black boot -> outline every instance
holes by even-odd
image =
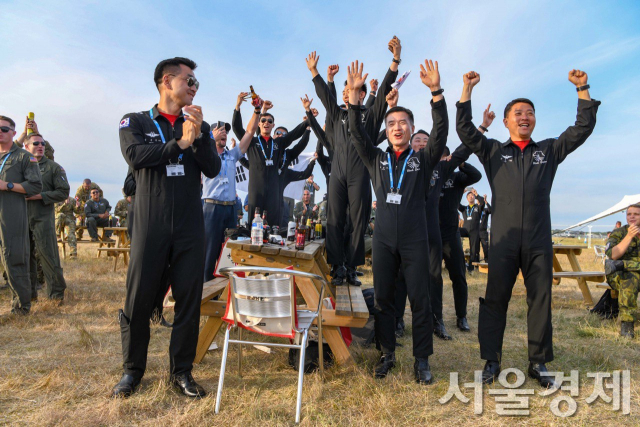
[[[405,324],[403,318],[399,318],[398,320],[397,318],[396,325],[395,334],[397,338],[402,338],[404,335]]]
[[[393,353],[383,354],[377,363],[374,368],[374,372],[375,378],[380,379],[385,378],[389,372],[395,365],[395,353],[391,352]]]
[[[356,270],[352,267],[347,266],[346,269],[346,278],[349,285],[356,286],[361,286],[361,282],[358,278]]]
[[[429,365],[428,358],[416,358],[414,364],[414,376],[417,383],[420,384],[427,385],[432,383],[432,376]]]
[[[528,374],[531,378],[536,379],[543,388],[559,388],[559,386],[555,383],[553,375],[546,375],[548,371],[544,363],[536,363],[530,362],[528,369]]]
[[[456,324],[458,329],[463,332],[470,332],[470,328],[467,321],[466,317],[460,317],[462,318],[457,318],[457,320]]]
[[[442,319],[437,319],[435,320],[434,321],[434,335],[435,335],[443,340],[450,340],[452,339],[450,335],[448,334],[446,330]]]
[[[331,284],[334,286],[342,286],[346,278],[346,268],[342,265],[335,265],[332,267],[331,276],[332,277]]]
[[[171,381],[172,385],[180,390],[182,394],[188,397],[193,398],[201,398],[206,396],[206,392],[203,387],[196,383],[192,376],[190,372],[185,373],[172,376]]]
[[[493,384],[496,379],[497,379],[500,372],[500,366],[499,362],[495,361],[491,361],[487,360],[482,373],[482,382],[485,384]]]
[[[128,397],[135,392],[140,383],[141,379],[124,373],[121,379],[113,388],[112,391],[112,398]]]
[[[604,268],[605,266],[605,275],[609,275],[617,271],[621,271],[624,269],[624,265],[623,261],[619,260],[613,260],[607,259],[606,258]]]
[[[630,322],[622,321],[621,324],[621,329],[620,334],[622,337],[631,339],[635,337],[634,330],[634,322]]]

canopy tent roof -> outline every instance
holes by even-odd
[[[611,207],[600,213],[580,222],[565,229],[561,231],[563,232],[575,228],[580,227],[600,219],[614,214],[624,210],[629,206],[635,204],[640,203],[640,194],[635,195],[625,195],[622,200]]]

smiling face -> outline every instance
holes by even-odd
[[[164,76],[164,88],[168,93],[171,99],[178,105],[182,107],[193,104],[193,100],[198,90],[195,84],[191,86],[187,85],[190,79],[195,79],[194,71],[184,64],[180,64],[180,71],[166,74]]]
[[[95,189],[91,191],[91,199],[94,201],[98,202],[100,199],[100,194],[99,190],[95,190]]]
[[[472,193],[468,193],[467,196],[467,198],[469,205],[473,205],[475,202],[475,195]]]
[[[429,139],[429,136],[421,133],[419,133],[415,135],[411,141],[411,146],[414,151],[418,151],[426,147]]]
[[[506,118],[502,119],[505,126],[509,131],[512,141],[525,141],[531,139],[531,135],[535,127],[536,121],[534,108],[528,103],[520,102],[513,105]]]
[[[410,138],[414,131],[414,127],[410,120],[409,115],[405,112],[399,111],[388,114],[385,121],[386,127],[387,139],[394,149],[396,151],[402,151],[408,147]]]
[[[627,209],[626,217],[628,225],[633,225],[640,226],[640,208],[633,206]]]
[[[266,137],[270,136],[272,131],[274,127],[274,120],[273,116],[269,115],[264,115],[262,116],[261,116],[259,125],[261,136],[262,134],[265,138]]]

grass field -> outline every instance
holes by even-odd
[[[296,391],[296,372],[288,366],[286,351],[277,349],[269,355],[252,348],[245,348],[244,376],[239,378],[236,371],[235,350],[231,350],[220,415],[214,415],[215,394],[220,366],[221,350],[209,352],[202,364],[195,366],[193,375],[211,394],[200,401],[188,400],[172,389],[168,382],[168,344],[170,330],[153,325],[147,372],[138,393],[126,400],[111,400],[107,395],[121,375],[121,348],[117,312],[124,300],[125,271],[112,272],[112,262],[94,258],[95,252],[82,245],[79,259],[63,261],[68,288],[64,305],[60,307],[41,298],[28,317],[9,316],[10,294],[7,289],[0,291],[0,424],[21,425],[155,425],[289,425],[293,423]],[[456,330],[450,281],[445,277],[444,311],[446,325],[454,340],[446,342],[435,339],[434,354],[430,360],[435,382],[432,386],[419,386],[412,381],[413,366],[409,309],[405,319],[408,329],[397,352],[399,363],[390,377],[381,381],[372,378],[372,368],[378,356],[374,349],[353,348],[357,364],[353,367],[334,367],[326,371],[324,381],[316,374],[306,375],[301,425],[365,425],[369,426],[458,425],[595,425],[640,425],[638,400],[640,392],[637,369],[640,363],[637,338],[631,341],[620,339],[618,322],[602,320],[586,311],[575,281],[565,280],[553,290],[553,317],[555,361],[548,365],[551,370],[580,370],[580,388],[577,414],[566,419],[556,417],[550,412],[549,404],[558,394],[569,395],[564,390],[546,398],[538,395],[537,383],[529,379],[520,389],[534,389],[536,393],[529,400],[530,415],[521,417],[498,416],[494,398],[485,386],[483,415],[474,415],[473,401],[465,405],[455,399],[443,406],[437,401],[449,390],[449,372],[459,372],[461,389],[467,397],[473,399],[473,390],[461,385],[473,381],[473,371],[482,369],[477,339],[478,297],[484,294],[486,276],[475,272],[469,279],[469,321],[473,332],[465,334]],[[526,372],[527,362],[526,305],[524,287],[520,281],[514,287],[506,330],[503,368],[516,367]],[[623,416],[601,401],[588,405],[586,401],[593,389],[594,379],[586,377],[587,372],[626,370],[631,370],[631,415]],[[583,270],[602,270],[589,249],[579,257]],[[596,302],[603,292],[590,284]],[[365,286],[371,286],[371,273],[366,270]],[[220,333],[216,341],[221,348],[222,338]]]

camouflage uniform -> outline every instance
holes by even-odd
[[[117,202],[114,213],[119,219],[119,227],[128,227],[128,223],[127,218],[131,203],[125,198]]]
[[[636,316],[638,293],[640,289],[640,238],[635,237],[630,244],[625,254],[620,258],[624,263],[624,270],[614,272],[606,277],[611,288],[617,290],[619,295],[618,299],[621,321],[626,322],[633,322]],[[611,258],[613,248],[621,242],[628,233],[629,224],[615,230],[610,235],[606,247],[606,255]]]
[[[85,219],[84,208],[86,203],[91,197],[91,190],[96,189],[100,191],[100,197],[103,198],[103,192],[99,186],[96,183],[92,182],[89,189],[85,190],[82,184],[79,188],[78,188],[75,195],[76,200],[80,201],[80,205],[78,214],[77,218],[78,220],[77,225],[81,226],[85,224]],[[83,235],[83,230],[79,228],[76,232],[78,239],[82,239]]]
[[[70,256],[77,256],[76,220],[75,218],[75,214],[79,214],[85,212],[76,206],[76,199],[69,197],[66,202],[60,202],[55,204],[56,222],[56,231],[59,236],[65,227],[67,227],[67,241],[70,248]]]

